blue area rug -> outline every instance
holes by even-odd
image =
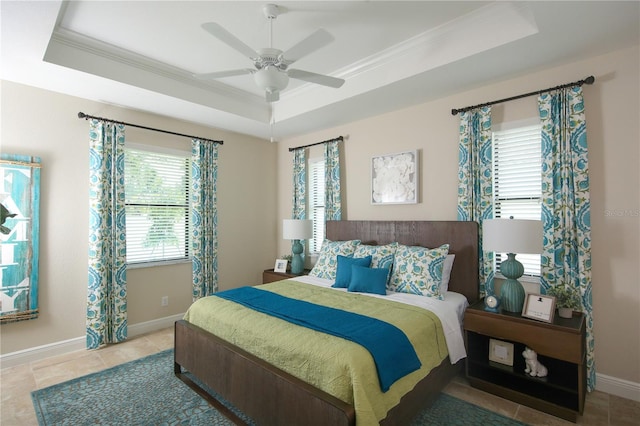
[[[230,425],[234,424],[173,374],[173,350],[167,350],[144,358],[36,391],[31,394],[38,421],[41,426],[98,424],[103,425]],[[484,425],[515,426],[524,424],[442,393],[432,406],[422,411],[412,423],[413,426],[430,425]],[[245,422],[252,424],[251,420],[209,390],[218,399]]]

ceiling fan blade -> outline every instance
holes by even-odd
[[[336,88],[340,88],[344,84],[345,80],[343,79],[328,76],[311,72],[295,69],[289,69],[287,72],[288,76],[291,78],[297,79],[321,85]]]
[[[252,58],[258,58],[260,55],[253,49],[215,22],[209,22],[201,25],[202,28],[218,39],[247,57]]]
[[[272,92],[266,91],[265,93],[266,101],[269,102],[274,102],[279,100],[279,91],[277,90],[275,91],[270,91]]]
[[[281,55],[284,61],[288,64],[290,64],[315,51],[332,42],[334,39],[330,33],[323,29],[319,29],[286,51]]]
[[[208,79],[215,79],[234,76],[242,75],[251,74],[255,72],[255,70],[247,68],[245,69],[241,69],[222,71],[208,73],[198,74],[193,74],[194,78],[203,80]]]

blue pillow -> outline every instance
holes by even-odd
[[[386,286],[389,273],[389,269],[385,268],[371,268],[354,265],[352,268],[352,272],[351,281],[348,287],[348,292],[357,292],[370,293],[382,295],[386,295]]]
[[[372,256],[367,256],[362,258],[346,257],[348,256],[337,255],[336,279],[332,287],[337,288],[347,288],[351,280],[352,270],[352,265],[356,265],[368,268],[371,262]]]

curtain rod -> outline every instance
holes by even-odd
[[[78,118],[83,119],[94,119],[106,122],[110,122],[143,129],[184,137],[187,137],[192,139],[196,139],[207,142],[211,142],[216,143],[222,145],[224,141],[221,141],[184,134],[174,132],[155,128],[124,122],[106,118],[88,115],[82,112],[78,112]]]
[[[540,90],[503,99],[466,107],[458,109],[452,109],[451,112],[454,116],[459,113],[468,111],[474,109],[487,106],[523,98],[535,95],[539,95],[543,93],[574,86],[582,86],[583,84],[587,84],[592,85],[595,81],[595,76],[590,76],[582,80],[553,87],[546,89]]]
[[[303,149],[309,147],[318,145],[323,144],[334,141],[342,141],[344,140],[343,136],[339,136],[339,137],[334,138],[323,141],[302,146],[297,147],[289,148],[289,152],[295,151],[296,150]]]

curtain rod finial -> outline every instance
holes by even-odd
[[[457,115],[459,111],[457,109],[453,108],[451,111],[451,114],[455,116],[456,115]]]
[[[86,114],[82,112],[78,112],[78,118],[83,119],[81,118],[86,118]]]
[[[595,77],[593,76],[588,76],[584,81],[584,83],[591,85],[592,84],[595,82]]]

